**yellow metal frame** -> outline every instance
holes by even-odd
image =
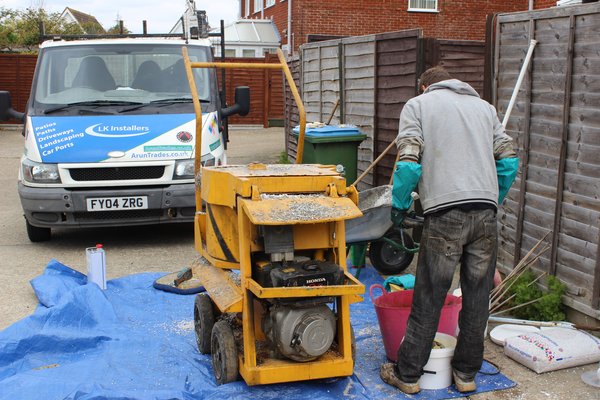
[[[191,62],[186,47],[182,47],[183,57],[187,76],[191,91],[196,119],[195,158],[194,168],[196,176],[201,168],[202,122],[202,111],[194,78],[193,77],[192,68],[213,68],[236,69],[278,69],[283,71],[298,109],[300,121],[299,122],[299,131],[296,160],[296,164],[302,163],[306,125],[306,114],[304,106],[286,61],[283,53],[281,49],[277,49],[277,53],[280,63],[235,63],[213,62]],[[199,191],[196,191],[196,209],[201,210],[202,200]]]
[[[350,303],[361,301],[365,288],[346,268],[345,220],[362,215],[357,207],[358,194],[354,187],[347,187],[343,178],[329,166],[289,166],[295,170],[293,176],[269,174],[269,167],[260,164],[253,166],[203,168],[201,188],[196,187],[195,241],[198,252],[202,255],[194,266],[194,274],[198,276],[213,302],[222,313],[242,312],[243,351],[238,360],[239,372],[248,385],[266,384],[345,376],[352,375],[354,363],[351,346]],[[318,297],[335,297],[337,316],[337,348],[333,348],[314,361],[301,362],[271,358],[258,354],[256,342],[265,339],[259,322],[261,307],[256,306],[258,299]],[[253,279],[251,254],[257,250],[256,235],[258,225],[275,225],[280,224],[292,225],[298,238],[297,248],[313,251],[314,259],[329,259],[339,264],[344,272],[344,284],[332,286],[281,288],[265,288]],[[283,70],[300,113],[300,127],[296,163],[301,165],[306,119],[303,105],[282,52],[278,50],[279,64],[218,63],[190,62],[185,46],[182,51],[196,114],[196,143],[195,168],[197,177],[201,168],[202,112],[191,68],[263,68]],[[205,246],[208,224],[224,227],[228,221],[214,219],[220,216],[211,215],[212,221],[208,221],[202,203],[203,197],[209,207],[235,209],[237,213],[237,227],[224,233],[229,241],[236,233],[240,242],[235,243],[239,260],[222,260],[210,255]],[[336,211],[330,215],[310,217],[306,219],[291,218],[283,222],[273,217],[297,206],[291,201],[262,199],[261,193],[319,193],[315,199],[305,200]],[[240,269],[239,282],[226,269]]]

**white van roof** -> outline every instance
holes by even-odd
[[[200,46],[211,47],[211,42],[207,39],[195,39],[187,41],[182,39],[170,38],[158,38],[155,37],[151,38],[125,38],[97,39],[75,40],[49,40],[45,41],[40,45],[40,49],[47,48],[69,46],[92,45],[104,45],[127,44],[171,44],[179,46],[189,45],[190,46]]]

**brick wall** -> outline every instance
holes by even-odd
[[[534,8],[537,9],[542,9],[546,8],[555,7],[557,2],[557,0],[534,0]]]
[[[504,0],[450,0],[438,2],[438,12],[431,13],[423,12],[407,12],[408,0],[380,0],[376,2],[363,0],[326,1],[319,0],[293,0],[293,17],[294,49],[305,42],[308,34],[317,34],[354,36],[416,28],[422,28],[425,37],[433,37],[441,39],[485,40],[486,15],[497,12],[505,12],[524,11],[528,9],[529,0],[521,0],[508,2]],[[264,10],[264,18],[273,18],[281,35],[283,45],[287,42],[282,30],[287,29],[287,15],[288,1],[276,0],[275,5]],[[260,18],[262,13],[252,13],[252,18]],[[253,11],[253,0],[250,0],[250,10]],[[246,0],[240,0],[243,8]],[[537,1],[540,5],[547,2]],[[241,13],[245,16],[245,9]]]

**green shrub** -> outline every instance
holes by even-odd
[[[279,156],[278,162],[276,163],[281,164],[291,164],[291,163],[286,152],[284,151],[282,151]]]
[[[516,295],[509,303],[508,309],[510,308],[533,301],[534,302],[525,306],[519,307],[509,311],[516,317],[522,319],[540,321],[560,321],[565,320],[566,316],[564,312],[564,307],[562,303],[561,298],[565,291],[565,286],[555,276],[549,276],[547,279],[548,290],[542,290],[536,283],[532,284],[536,277],[534,273],[530,271],[526,271],[521,275],[511,287],[507,296]]]

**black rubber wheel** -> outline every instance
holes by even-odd
[[[26,219],[26,228],[28,237],[31,242],[38,242],[49,241],[51,238],[51,228],[42,227],[38,227],[31,225]]]
[[[414,254],[397,248],[388,243],[385,240],[381,239],[376,241],[371,242],[369,250],[369,257],[372,264],[378,272],[384,275],[397,275],[406,269],[412,262]],[[402,242],[401,232],[395,231],[389,231],[383,236],[397,243],[403,243],[406,248],[414,248],[414,243],[410,235],[404,231],[402,235],[405,242]]]
[[[194,325],[198,349],[201,354],[210,354],[211,350],[211,338],[213,327],[215,324],[215,318],[212,303],[207,293],[200,293],[195,297],[194,314]]]
[[[236,381],[238,378],[238,352],[233,331],[227,321],[221,320],[214,324],[212,331],[212,337],[211,344],[213,372],[215,376],[217,384],[224,384]]]

